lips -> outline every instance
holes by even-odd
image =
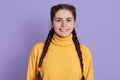
[[[61,32],[67,32],[69,30],[67,29],[60,29]]]

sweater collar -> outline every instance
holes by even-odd
[[[54,33],[52,41],[52,43],[58,46],[60,46],[64,47],[69,46],[73,44],[74,44],[72,38],[73,35],[71,34],[68,36],[64,38],[59,37],[59,36]]]

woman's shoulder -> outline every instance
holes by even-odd
[[[86,45],[82,44],[80,44],[80,48],[84,50],[89,50],[89,49]]]
[[[86,55],[87,56],[91,56],[91,51],[90,50],[86,45],[82,44],[81,43],[80,48],[84,56]]]
[[[39,48],[44,46],[44,42],[39,42],[35,44],[34,47],[39,47]]]
[[[43,49],[44,45],[44,42],[39,42],[35,44],[32,48],[34,50],[35,50]]]
[[[41,53],[43,49],[44,45],[44,42],[38,42],[40,43],[36,43],[32,48],[31,53],[32,57],[33,55],[36,56],[39,54],[37,53]]]

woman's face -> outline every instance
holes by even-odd
[[[72,14],[69,10],[65,9],[61,9],[57,11],[53,19],[52,26],[54,28],[55,32],[58,36],[63,37],[63,38],[69,36],[73,30],[73,29],[75,26],[75,22],[74,18]]]

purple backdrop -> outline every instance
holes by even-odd
[[[75,5],[77,9],[77,21],[76,28],[80,42],[88,46],[92,52],[94,69],[95,79],[96,80],[120,80],[119,74],[120,70],[120,62],[119,64],[120,58],[119,59],[120,53],[120,35],[119,37],[120,31],[120,0],[90,0],[42,0],[44,1],[38,0],[0,0],[0,80],[25,80],[26,77],[27,65],[30,51],[33,45],[41,41],[44,41],[50,28],[50,15],[49,17],[50,8],[52,5],[60,3],[66,3]]]

